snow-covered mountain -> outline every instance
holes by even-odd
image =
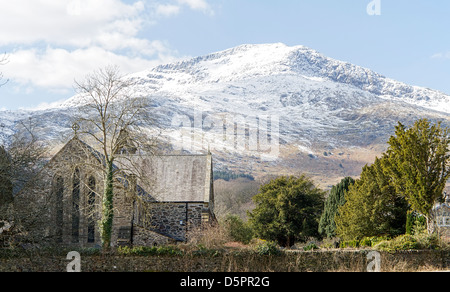
[[[218,158],[218,165],[258,174],[307,172],[314,176],[337,180],[346,175],[358,175],[362,165],[370,161],[382,150],[398,121],[409,124],[419,118],[425,117],[450,124],[450,96],[438,91],[405,84],[385,77],[368,69],[326,57],[316,51],[303,46],[291,47],[279,43],[275,44],[246,45],[180,62],[160,66],[128,76],[137,82],[136,91],[151,98],[154,112],[166,138],[178,149],[194,152],[211,150]],[[23,113],[0,112],[0,124],[4,124],[4,129],[11,129],[15,122],[30,115],[38,116],[43,133],[48,137],[65,131],[70,133],[70,112],[81,103],[77,96],[69,99],[58,107],[39,112]]]

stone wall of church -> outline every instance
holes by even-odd
[[[175,242],[176,241],[166,236],[164,236],[158,233],[137,226],[133,226],[133,240],[132,244],[135,246],[158,246],[170,244],[174,244]]]
[[[202,226],[207,211],[205,203],[148,203],[145,208],[140,208],[140,209],[135,217],[135,224],[157,232],[171,237],[179,241],[186,241],[189,232],[199,230]]]
[[[134,196],[135,196],[133,188],[128,188],[119,184],[115,186],[114,207],[114,214],[112,235],[111,239],[113,246],[130,245],[131,243],[131,238],[133,230],[133,216]]]

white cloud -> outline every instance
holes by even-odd
[[[63,46],[67,45],[79,47],[86,47],[98,44],[99,40],[106,34],[118,31],[125,38],[133,37],[141,28],[143,21],[141,14],[144,10],[144,4],[140,1],[130,5],[125,4],[118,0],[60,0],[56,1],[46,0],[17,0],[3,2],[0,17],[2,21],[0,28],[0,45],[21,44],[32,44],[38,42],[44,42]],[[127,26],[122,26],[125,22]]]
[[[139,57],[130,57],[117,54],[100,47],[94,47],[83,49],[78,49],[71,51],[65,49],[48,47],[44,50],[31,49],[15,51],[9,55],[10,60],[9,64],[5,66],[5,71],[11,79],[22,86],[24,90],[31,85],[54,91],[62,90],[72,88],[75,79],[80,80],[87,74],[101,67],[112,65],[116,65],[120,67],[121,71],[125,74],[142,71],[160,64],[164,62],[174,61],[169,52],[166,56],[162,51],[156,60],[150,60]],[[155,50],[160,50],[160,48],[155,48]]]
[[[431,56],[432,59],[450,59],[450,51],[446,52],[443,52],[437,53]]]
[[[180,6],[175,5],[171,4],[161,4],[157,6],[156,10],[156,14],[160,16],[171,17],[169,16],[174,16],[179,14],[181,9]]]
[[[178,0],[178,3],[181,4],[187,5],[190,9],[194,10],[201,11],[208,14],[213,15],[214,13],[213,9],[211,7],[206,0]]]
[[[173,0],[169,3],[164,0],[140,0],[128,5],[121,0],[17,0],[13,1],[3,1],[0,11],[0,46],[15,45],[32,45],[40,42],[57,46],[68,46],[76,48],[84,48],[99,46],[110,50],[129,49],[142,54],[151,54],[151,52],[142,49],[149,45],[149,41],[136,37],[146,26],[155,22],[154,16],[174,16],[179,14],[183,6],[192,10],[201,11],[205,13],[213,14],[214,12],[209,4],[204,0]]]
[[[0,10],[0,45],[15,49],[8,51],[9,63],[2,68],[2,72],[24,93],[32,92],[34,86],[56,92],[67,92],[72,88],[74,79],[79,79],[96,69],[109,65],[118,65],[125,74],[142,71],[160,64],[177,60],[175,51],[164,41],[143,38],[140,33],[160,17],[172,17],[181,13],[183,7],[211,15],[215,12],[205,0],[138,0],[132,1],[116,0],[17,0],[13,1],[3,1]]]
[[[198,11],[208,15],[214,15],[214,11],[209,3],[205,0],[172,0],[172,3],[157,3],[155,6],[155,12],[157,16],[168,17],[179,15],[184,6],[194,11]]]

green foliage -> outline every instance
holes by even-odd
[[[438,234],[428,234],[426,226],[426,222],[423,216],[418,216],[414,223],[411,234],[407,234],[399,236],[391,240],[385,240],[374,246],[376,249],[391,252],[406,250],[431,249],[438,249],[441,245]]]
[[[217,257],[223,255],[223,251],[222,249],[210,248],[207,247],[202,244],[198,244],[196,250],[192,251],[192,255],[198,256]]]
[[[240,178],[245,178],[249,180],[254,181],[255,179],[252,175],[248,174],[241,173],[237,174],[233,172],[229,171],[214,171],[214,180],[217,180],[222,179],[226,181],[229,181],[234,180]]]
[[[372,247],[372,242],[370,238],[369,237],[365,237],[359,242],[359,246],[362,247]]]
[[[143,246],[137,247],[131,247],[126,246],[122,247],[119,247],[117,251],[120,255],[129,256],[173,256],[182,255],[183,253],[181,250],[173,246],[148,247]]]
[[[341,249],[342,248],[360,248],[369,247],[369,248],[373,247],[379,243],[383,241],[385,241],[389,240],[389,237],[384,236],[380,237],[376,236],[371,236],[373,237],[365,237],[360,240],[353,239],[355,240],[341,241],[339,245]]]
[[[251,212],[249,212],[250,222],[256,235],[261,238],[277,242],[281,245],[287,246],[291,246],[297,241],[305,242],[310,237],[319,237],[318,228],[319,220],[323,209],[324,199],[324,193],[313,185],[311,180],[303,176],[298,178],[294,177],[280,177],[261,187],[260,192],[253,199],[257,207]]]
[[[412,212],[410,211],[409,210],[407,214],[406,229],[405,234],[410,235],[412,234],[412,230],[414,221],[414,216]]]
[[[246,244],[249,244],[250,242],[253,238],[253,230],[250,225],[251,224],[244,222],[239,216],[229,214],[226,218],[224,222],[224,226],[228,236],[233,240],[239,242]]]
[[[314,243],[310,243],[303,248],[304,251],[308,251],[319,250],[320,248]]]
[[[360,179],[356,181],[354,185],[351,185],[345,197],[346,203],[342,206],[338,208],[338,213],[335,218],[337,235],[344,240],[359,240],[365,237],[382,236],[396,236],[405,232],[405,225],[408,206],[405,200],[397,194],[396,190],[390,183],[390,178],[385,175],[382,161],[387,158],[377,159],[373,165],[364,167]]]
[[[383,241],[375,246],[376,249],[379,250],[391,252],[405,250],[410,250],[419,249],[420,247],[419,243],[417,241],[413,236],[404,234],[406,235],[397,236],[395,239],[387,241]]]
[[[354,185],[355,180],[349,177],[345,178],[339,183],[332,188],[328,197],[325,202],[324,210],[320,220],[319,227],[319,233],[331,238],[336,236],[336,231],[335,216],[337,212],[339,207],[345,205],[345,193],[348,192],[350,185]]]
[[[276,242],[270,241],[261,240],[256,246],[255,248],[255,252],[259,255],[267,255],[269,256],[278,255],[282,252]]]
[[[407,217],[406,230],[406,234],[411,235],[413,235],[420,230],[425,229],[426,229],[426,218],[422,215],[421,215],[414,211],[409,211]]]
[[[442,197],[443,191],[446,183],[450,176],[450,153],[449,149],[450,143],[450,130],[447,128],[442,128],[440,122],[432,125],[427,119],[423,119],[416,122],[412,127],[408,129],[400,123],[396,128],[395,135],[391,137],[388,143],[389,146],[384,164],[386,170],[390,176],[393,185],[398,193],[402,194],[406,198],[412,209],[429,218],[433,206],[436,200]]]
[[[358,248],[360,245],[360,241],[358,240],[350,240],[346,241],[342,241],[340,244],[340,248]]]
[[[113,170],[113,162],[108,162],[108,170],[107,177],[105,183],[105,188],[104,192],[102,214],[101,225],[100,229],[101,233],[102,244],[105,249],[109,249],[111,245],[111,240],[113,220],[114,215],[113,204],[114,189],[113,188],[113,177],[114,179]]]

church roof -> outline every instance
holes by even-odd
[[[132,160],[124,163],[133,163],[134,167],[140,172],[137,181],[139,186],[155,200],[161,202],[210,202],[212,194],[212,188],[211,184],[212,178],[212,159],[211,155],[167,155],[163,156],[137,156],[127,157],[126,160]]]

